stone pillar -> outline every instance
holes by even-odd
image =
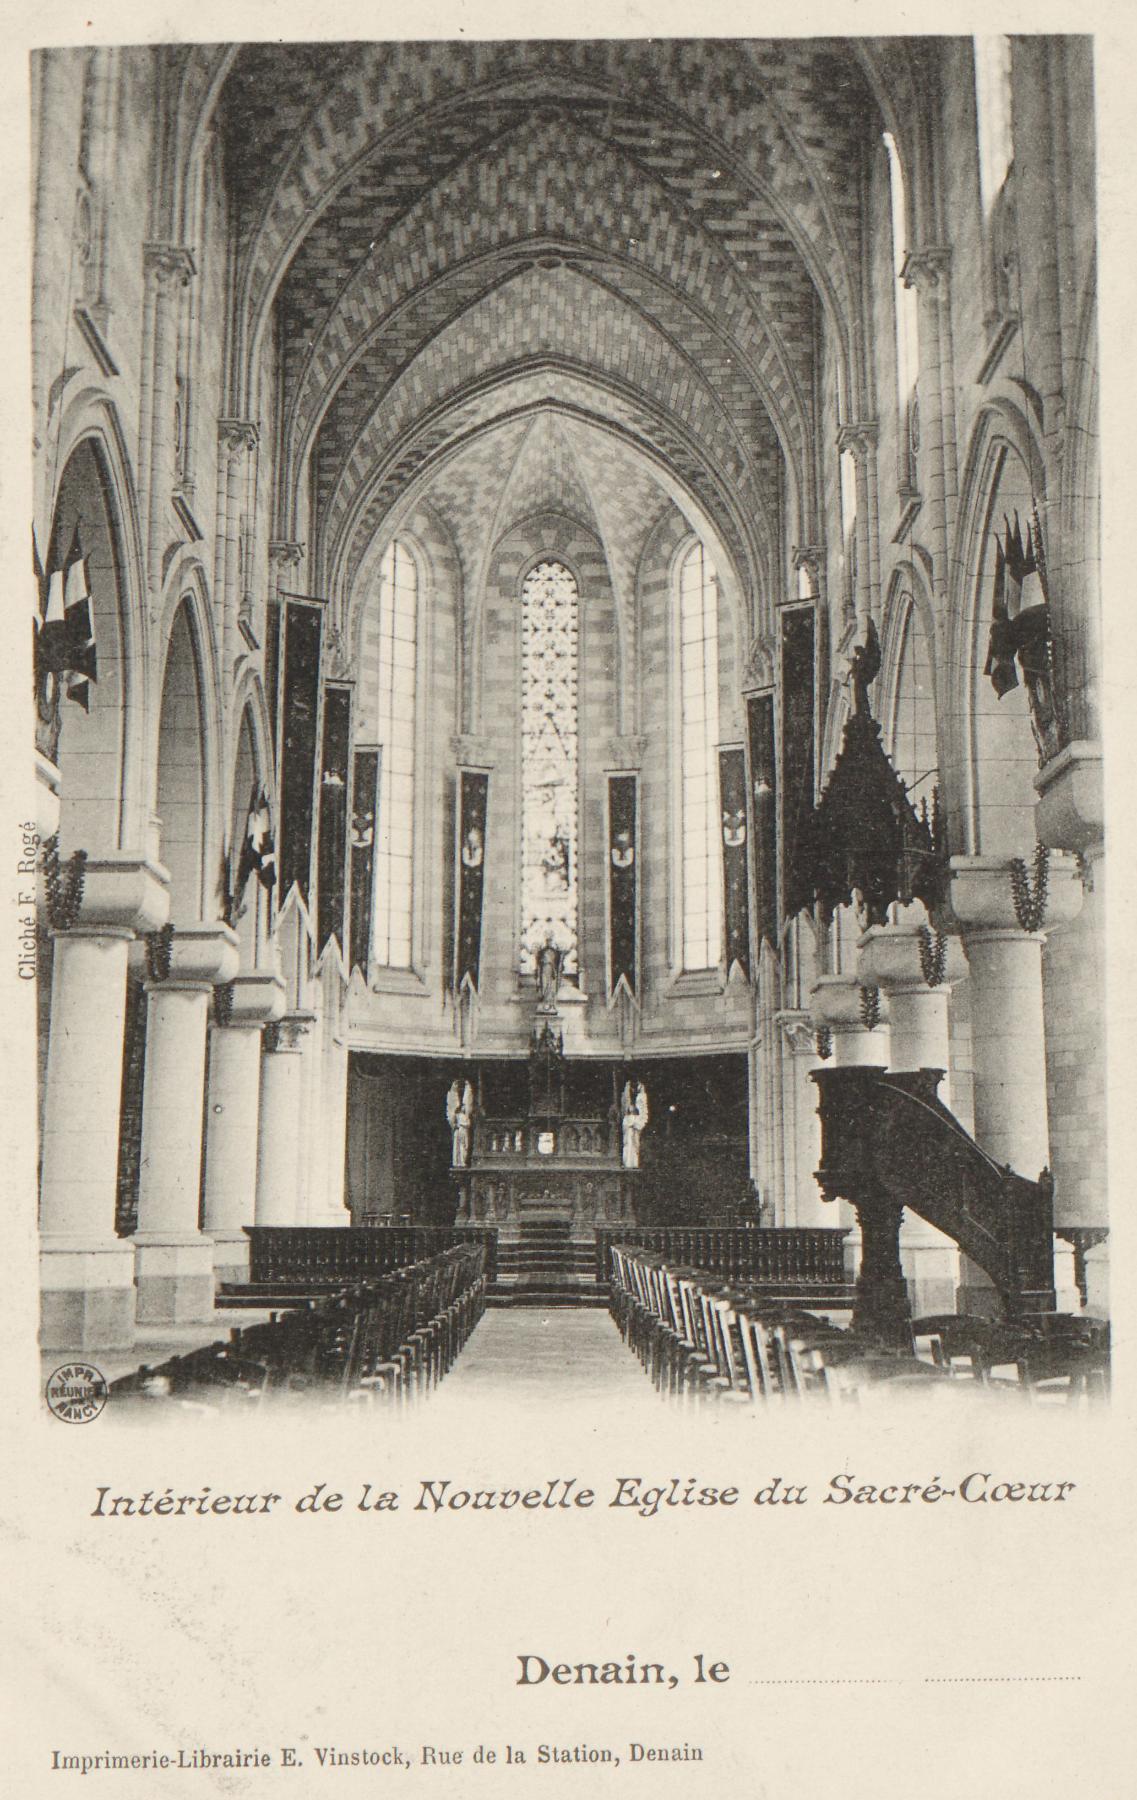
[[[41,1342],[45,1348],[75,1352],[129,1347],[133,1340],[135,1308],[134,1259],[130,1241],[116,1237],[115,1226],[128,945],[135,931],[151,930],[163,922],[168,906],[165,869],[136,859],[89,860],[77,926],[55,936],[50,1027],[43,1111],[40,1222]]]
[[[820,1159],[820,1132],[816,1084],[810,1080],[810,1071],[820,1065],[816,1052],[816,1034],[808,1014],[801,1009],[777,1013],[780,1042],[782,1120],[785,1178],[784,1217],[776,1222],[791,1228],[836,1228],[841,1222],[837,1207],[825,1200],[815,1176]]]
[[[875,985],[887,996],[890,1024],[890,1069],[902,1072],[926,1067],[944,1070],[938,1097],[951,1108],[949,1003],[953,982],[967,973],[959,939],[951,935],[942,940],[942,971],[931,964],[936,952],[935,941],[921,940],[922,921],[911,919],[869,928],[858,942],[858,972],[864,981]],[[905,1214],[901,1230],[901,1258],[916,1317],[956,1311],[961,1256],[956,1243],[910,1209]]]
[[[151,337],[149,358],[144,358],[149,371],[149,390],[142,398],[149,407],[149,417],[144,419],[142,439],[148,445],[145,472],[148,507],[147,564],[151,600],[155,606],[161,593],[163,557],[169,539],[168,516],[174,484],[175,407],[178,353],[178,292],[190,282],[197,269],[191,252],[184,247],[166,243],[147,243],[144,247],[144,266],[150,300],[149,320]]]
[[[213,1246],[199,1229],[206,1032],[214,982],[230,980],[237,970],[238,944],[235,932],[220,923],[177,928],[171,946],[169,976],[149,983],[137,1230],[132,1240],[136,1255],[137,1317],[140,1324],[189,1323],[207,1319],[213,1314]]]
[[[281,1015],[284,1003],[283,983],[274,974],[252,973],[237,977],[226,992],[231,995],[224,1024],[216,1021],[210,1026],[205,1151],[204,1232],[212,1242],[214,1272],[217,1280],[238,1281],[248,1279],[249,1241],[243,1228],[254,1223],[261,1069],[261,1035],[264,1024]]]
[[[950,331],[950,248],[940,245],[929,245],[908,253],[901,273],[906,286],[916,288],[919,299],[919,340],[920,468],[927,501],[927,527],[932,550],[934,592],[939,597],[947,593],[948,547],[953,540],[958,486],[955,451],[954,387]]]
[[[1047,931],[1073,918],[1081,907],[1082,891],[1074,858],[1057,854],[1051,857],[1045,913],[1036,930],[1025,927],[1016,910],[1010,865],[1003,857],[965,856],[951,858],[951,908],[962,929],[963,942],[971,972],[971,994],[975,1138],[992,1158],[1033,1181],[1050,1165],[1041,953]],[[1060,1306],[1070,1303],[1069,1273],[1064,1260],[1059,1271]]]
[[[861,1066],[887,1067],[889,1059],[889,1026],[882,1020],[868,1029],[863,1015],[862,985],[856,975],[831,974],[818,977],[811,991],[811,1020],[817,1030],[828,1033],[834,1067]],[[846,1200],[838,1201],[837,1215],[830,1222],[847,1230],[844,1246],[844,1259],[847,1278],[852,1279],[859,1277],[862,1243],[860,1217]],[[881,1014],[887,1013],[883,996],[880,1001]]]
[[[254,421],[226,418],[218,421],[218,494],[217,585],[223,612],[223,655],[226,672],[230,671],[242,647],[239,626],[243,616],[242,516],[247,510],[250,462],[259,444],[259,430]],[[246,619],[246,627],[251,630],[251,622]]]
[[[330,1227],[348,1226],[350,1219],[345,1200],[348,1069],[348,1048],[346,1037],[328,1027],[324,1057],[323,1114],[323,1148],[325,1172],[322,1194],[324,1205],[320,1219],[313,1221]]]
[[[261,1064],[255,1221],[257,1225],[295,1225],[306,1217],[306,1197],[302,1190],[305,1175],[301,1165],[304,1041],[312,1022],[312,1014],[292,1013],[265,1029]]]
[[[856,605],[857,616],[862,623],[870,617],[879,618],[880,606],[879,528],[876,453],[879,431],[876,420],[862,420],[841,425],[838,434],[839,453],[851,452],[854,458],[857,502],[857,519],[856,523],[858,574]]]

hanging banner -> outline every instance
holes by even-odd
[[[722,841],[725,963],[728,975],[736,965],[746,978],[750,978],[750,948],[747,861],[747,840],[748,834],[745,753],[740,747],[719,750],[719,776]]]
[[[457,918],[455,976],[455,990],[460,993],[464,987],[477,994],[480,971],[487,805],[489,774],[463,769],[459,771],[459,793],[457,851]]]
[[[765,941],[776,951],[777,944],[776,752],[773,691],[751,695],[746,699],[753,887],[756,949]]]
[[[279,775],[278,820],[279,900],[283,904],[295,882],[307,902],[310,892],[320,693],[320,668],[323,614],[321,603],[285,597],[281,602],[279,628]]]
[[[374,848],[376,831],[380,748],[357,749],[354,758],[351,805],[350,860],[350,932],[349,967],[359,967],[366,977],[370,954],[374,873]]]
[[[608,991],[610,1000],[614,1000],[622,985],[631,999],[636,996],[637,929],[637,777],[633,773],[608,777],[609,933],[608,966]]]
[[[815,726],[815,618],[812,604],[804,607],[788,607],[781,610],[781,758],[782,922],[813,901],[809,877],[809,838],[814,806]]]
[[[317,861],[317,949],[319,953],[334,935],[342,950],[346,948],[344,926],[347,855],[348,786],[350,777],[352,685],[343,683],[328,683],[325,688],[322,740]]]

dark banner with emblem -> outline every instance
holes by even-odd
[[[325,687],[321,764],[317,862],[318,872],[318,910],[317,947],[321,952],[332,935],[346,952],[344,925],[347,854],[347,815],[350,771],[352,690],[351,684],[330,683]]]
[[[282,904],[295,882],[307,901],[310,889],[317,759],[323,607],[319,604],[290,598],[281,603],[279,655],[280,680],[278,713],[279,731],[278,835],[279,899]]]
[[[631,998],[636,996],[637,848],[637,778],[633,773],[608,776],[609,919],[609,954],[608,987],[609,997],[614,999],[622,984]]]
[[[812,605],[781,610],[781,698],[782,920],[788,920],[813,900],[810,878],[810,834],[814,805],[815,727],[815,619]]]
[[[750,695],[747,701],[747,718],[752,864],[756,949],[765,941],[776,951],[777,929],[776,754],[773,692]]]
[[[459,770],[457,868],[457,919],[455,973],[455,988],[459,993],[465,986],[477,993],[480,973],[487,805],[489,775],[478,771]]]
[[[366,976],[370,955],[374,869],[374,850],[376,829],[380,749],[358,749],[354,757],[351,802],[350,859],[350,902],[349,967],[359,967]]]
[[[736,965],[749,980],[750,974],[750,948],[747,857],[748,822],[747,811],[745,753],[741,747],[719,750],[719,774],[722,841],[725,963],[728,974]]]

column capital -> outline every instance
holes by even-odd
[[[816,1027],[809,1012],[803,1009],[795,1009],[776,1012],[774,1018],[789,1050],[795,1056],[816,1057]]]
[[[297,567],[303,559],[306,547],[303,542],[294,540],[271,540],[268,546],[269,561],[281,567]]]
[[[1073,919],[1081,908],[1083,892],[1077,858],[1063,851],[1049,852],[1043,864],[1028,865],[1025,859],[979,855],[950,857],[949,915],[960,927],[965,938],[990,933],[1044,937],[1048,931]],[[1036,904],[1039,917],[1024,916],[1023,887],[1025,881],[1028,905]]]
[[[250,452],[256,449],[259,443],[259,426],[253,421],[234,418],[220,418],[218,422],[218,433],[220,444],[231,453]]]
[[[220,1029],[237,1028],[258,1029],[279,1020],[284,1013],[285,991],[281,977],[269,971],[252,971],[238,974],[226,984],[224,991],[228,996],[226,1015]]]
[[[264,1036],[264,1049],[273,1055],[296,1053],[302,1050],[306,1038],[314,1025],[316,1016],[313,1012],[293,1012],[285,1015],[266,1025]]]
[[[1039,797],[1034,823],[1040,840],[1053,848],[1084,853],[1104,840],[1104,807],[1101,745],[1088,741],[1076,741],[1068,744],[1040,768],[1032,780]]]
[[[947,245],[929,245],[907,252],[899,275],[905,287],[932,292],[950,273],[952,254],[951,247]]]
[[[811,991],[809,1016],[815,1027],[866,1029],[862,1012],[862,990],[866,985],[857,974],[819,975]],[[886,1022],[886,1013],[879,1022]]]
[[[837,447],[840,452],[850,450],[858,461],[866,461],[871,450],[875,450],[879,435],[879,425],[876,420],[866,419],[847,422],[839,426],[837,434]]]
[[[153,277],[161,288],[176,286],[186,287],[197,272],[196,262],[192,251],[187,247],[166,242],[148,241],[143,244],[144,269],[147,276]]]
[[[884,994],[941,990],[948,994],[954,982],[967,976],[967,965],[958,936],[933,931],[926,923],[906,922],[870,926],[857,941],[857,975],[864,984],[878,986]]]
[[[123,855],[88,859],[84,865],[82,894],[77,923],[79,929],[89,934],[105,930],[144,934],[161,927],[167,921],[169,910],[169,873],[163,866],[142,856]]]
[[[169,976],[155,985],[160,988],[167,983],[174,986],[201,984],[207,988],[234,979],[239,967],[239,938],[230,927],[216,921],[203,921],[175,927],[169,946]]]

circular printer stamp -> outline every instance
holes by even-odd
[[[96,1418],[104,1408],[108,1397],[108,1385],[102,1373],[93,1365],[83,1362],[72,1362],[58,1368],[51,1374],[46,1385],[45,1396],[49,1409],[61,1421],[71,1423],[87,1423]]]

